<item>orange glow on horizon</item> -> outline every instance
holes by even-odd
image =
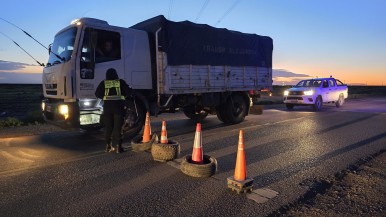
[[[276,68],[284,69],[290,72],[295,73],[294,77],[274,77],[273,79],[275,85],[279,85],[286,84],[296,84],[300,80],[309,78],[324,77],[329,77],[331,76],[349,85],[378,86],[382,86],[386,85],[386,69],[367,69],[349,68],[342,69],[340,68],[328,68],[310,67],[308,66],[304,67],[293,67],[288,65],[286,66],[274,66],[274,70]],[[296,77],[296,74],[303,74],[311,77]]]

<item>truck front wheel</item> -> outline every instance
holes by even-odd
[[[248,104],[247,103],[241,95],[237,94],[233,94],[233,95],[229,97],[226,103],[226,108],[224,108],[224,113],[225,117],[230,124],[236,124],[241,122],[244,120],[247,113],[248,108]]]
[[[321,96],[318,96],[315,101],[314,106],[313,104],[313,108],[315,111],[319,111],[323,108],[322,107],[323,102]]]
[[[122,127],[122,131],[123,135],[129,137],[133,137],[137,135],[142,129],[145,123],[146,114],[146,110],[144,106],[139,100],[134,100],[136,101],[126,101],[126,107],[125,111],[126,111],[124,120],[124,124]]]

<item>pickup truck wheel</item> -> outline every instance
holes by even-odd
[[[344,99],[343,95],[340,95],[338,100],[336,102],[336,107],[338,108],[342,106],[344,102]]]
[[[315,111],[319,111],[323,108],[322,107],[323,102],[321,97],[319,96],[318,96],[315,101],[315,105],[314,103],[313,108]]]
[[[135,104],[134,101],[128,102],[126,102],[126,107],[125,111],[124,124],[122,127],[122,134],[126,137],[133,137],[137,135],[142,129],[145,123],[146,114],[146,110],[142,103],[139,102],[141,101],[135,100]]]
[[[184,114],[189,118],[194,121],[199,121],[204,120],[207,116],[208,114],[209,113],[203,110],[197,111],[195,107],[196,106],[187,106],[183,108],[183,110]]]
[[[294,108],[294,104],[285,104],[287,109],[290,110],[292,110]]]
[[[247,113],[247,104],[243,97],[241,95],[235,94],[231,96],[227,99],[226,106],[224,109],[225,118],[232,124],[237,124],[243,121],[244,120]]]

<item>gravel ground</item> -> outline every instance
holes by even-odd
[[[338,173],[333,176],[317,180],[306,180],[303,184],[308,186],[312,186],[309,191],[298,200],[281,208],[270,215],[271,216],[324,216],[328,217],[343,216],[386,216],[386,153],[384,149],[382,151],[359,161],[345,170]],[[57,127],[47,124],[35,125],[0,129],[0,138],[36,135],[43,133],[55,132],[64,130]]]
[[[361,160],[347,169],[338,173],[333,177],[326,177],[328,178],[313,181],[313,186],[307,194],[294,203],[288,205],[273,213],[271,216],[323,216],[327,217],[344,216],[386,216],[386,153],[384,150],[367,158]]]

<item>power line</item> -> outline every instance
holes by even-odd
[[[48,48],[46,47],[38,41],[32,36],[24,30],[15,24],[10,22],[11,21],[6,20],[2,18],[0,18],[2,20],[17,28],[23,32],[28,36],[34,40],[36,42],[42,46],[46,49],[48,50]]]
[[[209,0],[205,0],[205,1],[200,10],[194,22],[196,22],[202,14],[204,10],[207,6],[209,2]]]
[[[225,13],[214,25],[216,28],[217,24],[218,24],[231,12],[234,8],[241,0],[236,0],[236,1]]]
[[[39,62],[39,61],[35,59],[32,55],[23,48],[16,42],[7,35],[5,33],[1,32],[0,33],[0,34],[4,35],[6,37],[10,40],[21,49],[28,55],[37,62],[40,66],[44,66],[44,64]]]

